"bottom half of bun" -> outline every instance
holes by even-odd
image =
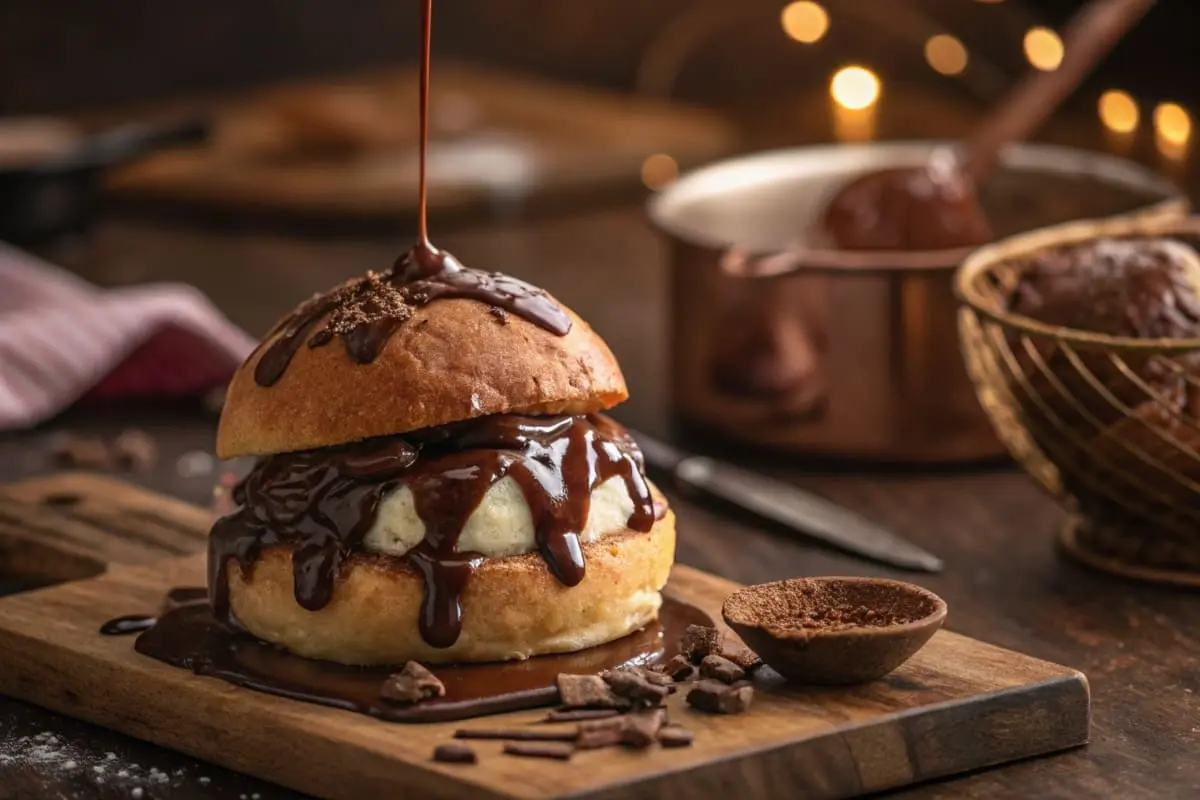
[[[616,530],[582,546],[587,571],[581,583],[569,588],[557,581],[540,555],[532,553],[485,560],[471,575],[462,596],[462,630],[452,647],[434,648],[423,640],[418,625],[425,590],[422,577],[398,557],[367,554],[355,555],[342,562],[330,603],[316,612],[298,606],[293,593],[292,548],[279,546],[266,549],[245,574],[233,559],[228,565],[231,610],[251,634],[302,656],[356,665],[401,664],[409,660],[437,663],[515,660],[542,654],[572,652],[619,639],[655,620],[674,557],[675,543],[674,515],[670,511],[647,532]]]

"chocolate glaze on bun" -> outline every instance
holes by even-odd
[[[237,373],[220,424],[218,451],[223,456],[258,455],[257,465],[232,493],[237,510],[217,520],[209,541],[209,591],[217,618],[300,655],[353,664],[506,660],[581,649],[617,639],[655,620],[674,553],[674,518],[645,476],[641,453],[626,430],[600,412],[627,397],[619,367],[604,342],[583,321],[541,290],[504,275],[467,270],[451,257],[421,243],[389,272],[352,281],[307,302],[280,323]]]
[[[449,255],[435,251],[434,264],[422,272],[405,270],[411,254],[390,271],[355,279],[308,301],[280,321],[232,379],[218,433],[217,453],[220,458],[268,454],[338,445],[494,414],[581,414],[608,409],[628,397],[622,373],[607,345],[585,322],[540,289],[508,276],[465,269]]]

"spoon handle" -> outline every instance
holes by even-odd
[[[1030,70],[1002,101],[995,112],[989,115],[967,143],[963,169],[977,183],[981,182],[995,165],[999,153],[1005,145],[1030,136],[1078,86],[1093,68],[1150,9],[1157,0],[1092,0],[1073,17],[1065,29],[1063,37],[1064,54],[1060,65],[1052,71]]]

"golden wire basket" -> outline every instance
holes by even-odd
[[[999,436],[1026,471],[1073,514],[1059,538],[1065,552],[1092,566],[1129,577],[1200,587],[1200,339],[1140,339],[1111,336],[1046,325],[1008,311],[1008,300],[1033,254],[1098,238],[1164,237],[1200,247],[1200,218],[1171,213],[1072,223],[1023,234],[981,249],[967,259],[956,276],[961,346],[970,378]]]

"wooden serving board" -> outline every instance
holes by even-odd
[[[109,563],[103,575],[0,599],[0,692],[319,796],[342,799],[392,796],[514,798],[686,798],[704,796],[839,798],[883,790],[1084,744],[1089,734],[1088,682],[1079,672],[942,631],[905,666],[883,680],[862,687],[829,689],[787,687],[767,673],[760,682],[752,709],[741,716],[717,717],[691,711],[677,693],[669,703],[670,717],[696,732],[692,748],[633,751],[616,748],[576,753],[569,763],[502,756],[499,743],[476,742],[479,765],[433,764],[429,753],[460,727],[520,726],[541,718],[543,711],[526,711],[490,718],[415,726],[385,723],[356,714],[256,693],[176,669],[136,654],[130,637],[99,637],[96,628],[110,617],[155,612],[167,588],[203,582],[203,555],[168,557],[179,547],[198,549],[204,543],[204,511],[100,477],[61,476],[0,488],[0,552],[68,543],[81,562],[124,553],[133,562],[157,547],[163,558],[139,565]],[[716,620],[733,583],[684,566],[676,566],[667,591],[706,609]]]
[[[416,212],[418,169],[417,72],[408,69],[369,73],[270,89],[197,103],[188,110],[215,114],[215,137],[204,146],[162,152],[116,171],[107,183],[110,191],[127,198],[191,203],[226,209],[349,219],[404,218]],[[434,64],[431,101],[430,206],[435,211],[520,206],[546,200],[589,195],[604,190],[638,187],[644,160],[654,154],[668,154],[683,169],[729,154],[738,146],[735,127],[715,112],[455,64]]]

